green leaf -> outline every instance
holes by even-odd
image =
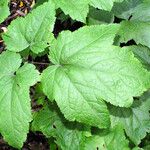
[[[89,88],[88,87],[81,91],[81,89],[78,89],[72,80],[68,76],[65,71],[65,68],[60,68],[56,66],[51,66],[53,67],[49,67],[43,72],[42,77],[42,79],[43,89],[46,95],[50,98],[55,98],[62,112],[64,113],[65,117],[71,121],[77,120],[77,121],[96,126],[101,127],[108,127],[110,123],[108,111],[105,103],[100,99],[93,95]]]
[[[112,7],[113,7],[113,3],[116,2],[121,2],[124,0],[89,0],[91,1],[91,5],[96,8],[103,9],[101,10],[111,11]]]
[[[58,109],[55,105],[51,105],[51,106],[48,107],[48,106],[45,107],[34,115],[34,119],[32,125],[32,130],[35,131],[40,131],[44,133],[47,137],[51,137],[51,136],[55,137],[56,140],[55,141],[59,147],[63,150],[80,150],[81,146],[81,144],[87,135],[89,134],[90,128],[75,122],[68,122],[60,113]]]
[[[53,41],[52,46],[50,52],[50,61],[56,64],[47,68],[42,74],[42,81],[43,90],[50,100],[55,99],[60,109],[67,119],[71,121],[77,120],[77,121],[102,128],[105,128],[109,126],[109,115],[107,111],[107,107],[103,101],[104,100],[118,106],[128,107],[132,104],[133,100],[133,96],[139,96],[145,91],[149,88],[150,75],[142,66],[140,62],[136,59],[131,51],[126,48],[121,48],[114,46],[112,46],[115,35],[120,27],[116,24],[109,24],[111,25],[92,26],[88,27],[84,27],[72,33],[68,31],[62,33],[58,36],[57,40]]]
[[[147,47],[140,45],[135,46],[137,45],[132,46],[128,47],[134,54],[142,63],[144,66],[145,64],[145,66],[149,71],[150,67],[150,49]]]
[[[150,149],[150,145],[146,145],[148,146],[145,146],[143,150],[149,150]]]
[[[46,96],[44,95],[41,83],[37,83],[39,84],[36,84],[34,91],[34,96],[33,94],[32,98],[37,101],[35,102],[39,105],[44,105]]]
[[[4,21],[5,18],[6,20],[6,17],[10,14],[8,4],[8,0],[1,0],[0,3],[0,23]]]
[[[49,46],[46,44],[50,41],[51,33],[52,30],[53,32],[53,28],[55,20],[55,8],[53,3],[51,2],[47,2],[49,3],[44,3],[44,4],[40,6],[35,9],[29,14],[24,18],[19,18],[13,21],[9,27],[8,26],[8,30],[3,36],[3,38],[8,50],[16,52],[19,52],[27,48],[29,48],[36,54],[41,52],[44,51],[45,48]]]
[[[144,2],[136,7],[133,12],[131,20],[141,21],[145,22],[149,22],[150,20],[150,1],[145,1],[147,2]]]
[[[49,138],[55,135],[55,124],[57,124],[57,122],[61,122],[60,118],[57,113],[55,108],[57,108],[57,107],[52,105],[48,106],[48,104],[38,112],[35,112],[33,116],[33,120],[31,129],[34,131],[41,131],[45,136]]]
[[[85,144],[83,150],[129,150],[128,144],[128,140],[126,138],[124,134],[124,131],[121,125],[118,125],[113,128],[109,130],[104,131],[106,130],[100,132],[99,130],[99,135],[97,131],[97,135],[94,135],[90,137],[86,138]]]
[[[149,27],[150,29],[150,23],[148,22],[132,21],[124,21],[121,23],[121,27],[119,33],[119,34],[121,38],[120,41],[122,42],[126,42],[133,39],[136,43],[136,44],[140,44],[139,43],[146,46],[150,48],[150,32]]]
[[[131,150],[146,150],[144,149],[139,147],[135,147]]]
[[[39,79],[39,74],[37,70],[35,70],[35,66],[28,64],[27,63],[20,68],[19,68],[21,64],[21,60],[20,55],[12,52],[6,51],[8,52],[3,52],[0,56],[0,132],[6,141],[12,146],[17,148],[21,148],[23,144],[23,143],[26,139],[27,134],[29,130],[29,123],[32,119],[31,114],[31,110],[29,92],[29,87],[35,84]]]
[[[36,0],[36,2],[33,8],[35,8],[43,4],[44,3],[50,1],[48,0]]]
[[[61,8],[66,15],[70,15],[71,18],[85,23],[86,22],[86,18],[89,10],[89,1],[91,0],[51,0],[55,2],[57,8]]]
[[[122,123],[127,134],[132,141],[137,145],[141,142],[141,138],[142,140],[146,135],[147,132],[150,132],[150,118],[149,114],[150,106],[150,92],[148,92],[139,99],[141,100],[138,100],[134,101],[133,106],[130,108],[120,108],[118,107],[110,106],[111,120],[112,126],[114,126],[119,123]]]
[[[123,21],[121,24],[121,28],[119,34],[121,37],[121,42],[126,42],[132,39],[138,44],[140,43],[141,44],[146,46],[150,48],[150,40],[149,42],[150,34],[149,30],[150,26],[150,22],[149,24],[150,18],[149,20],[150,14],[150,2],[148,1],[146,1],[141,4],[137,5],[138,6],[134,8],[132,12],[132,16],[130,20],[131,21]]]
[[[114,15],[110,12],[102,10],[99,10],[95,8],[91,7],[90,8],[90,9],[87,20],[87,24],[89,25],[93,25],[104,24],[113,23],[114,19]]]
[[[113,14],[119,18],[128,19],[129,19],[132,14],[133,13],[135,8],[144,1],[142,0],[125,0],[121,3],[115,3],[112,9],[112,12],[115,13]]]

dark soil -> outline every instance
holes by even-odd
[[[28,135],[27,141],[25,143],[22,149],[23,150],[49,150],[49,145],[47,140],[43,134],[39,133],[34,133],[30,132]],[[1,136],[0,141],[0,150],[16,150],[16,149],[8,145],[2,138]]]

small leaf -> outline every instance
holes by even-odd
[[[4,21],[5,18],[6,20],[6,17],[10,14],[8,4],[8,0],[0,0],[0,23]]]
[[[37,54],[38,53],[42,52],[47,47],[48,47],[47,43],[49,42],[49,38],[51,37],[51,31],[53,31],[53,27],[55,22],[55,8],[53,3],[51,2],[47,2],[33,10],[33,11],[24,18],[19,18],[13,21],[9,27],[8,28],[8,32],[6,32],[3,36],[3,38],[8,50],[10,51],[19,52],[24,50],[29,47],[31,50],[32,51]]]
[[[35,66],[28,64],[27,63],[20,68],[19,68],[21,64],[21,60],[20,55],[12,52],[6,51],[8,52],[3,52],[0,56],[0,132],[6,141],[12,146],[17,148],[21,148],[23,144],[23,143],[26,139],[27,134],[29,130],[29,123],[32,119],[31,114],[31,110],[29,92],[29,87],[35,84],[39,79],[39,74],[37,70],[35,70]]]

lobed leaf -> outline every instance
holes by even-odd
[[[112,46],[115,35],[120,27],[116,24],[112,24],[110,25],[106,25],[86,27],[80,29],[72,33],[68,31],[62,33],[58,36],[57,40],[54,40],[51,48],[50,55],[50,60],[55,64],[47,68],[42,74],[42,80],[43,90],[50,100],[55,99],[58,105],[65,116],[65,117],[71,121],[77,120],[77,121],[101,128],[105,128],[109,126],[109,116],[104,100],[118,106],[125,107],[130,107],[133,101],[133,96],[139,96],[145,91],[149,88],[150,75],[142,66],[140,62],[136,59],[131,51],[127,48],[122,48]]]
[[[26,48],[30,48],[31,50],[32,51],[37,54],[38,53],[42,52],[47,47],[48,47],[47,43],[49,42],[49,38],[51,37],[51,32],[53,31],[53,27],[55,22],[55,8],[54,4],[50,1],[50,2],[45,3],[34,10],[24,18],[19,18],[13,21],[9,27],[8,28],[8,32],[7,32],[3,34],[3,38],[8,50],[10,51],[19,52],[25,50]]]
[[[71,18],[75,20],[82,21],[80,22],[86,23],[86,18],[88,14],[89,10],[89,5],[93,6],[93,7],[108,11],[110,11],[112,9],[114,1],[115,2],[121,2],[124,0],[104,0],[106,1],[102,0],[77,0],[79,1],[75,0],[51,0],[55,2],[56,6],[56,8],[61,8],[66,15],[70,15]]]
[[[51,0],[55,2],[57,8],[61,8],[65,14],[69,14],[71,17],[71,18],[85,23],[86,22],[86,18],[89,10],[89,1],[91,0],[58,0],[60,1],[56,0]]]
[[[3,52],[0,56],[0,132],[6,141],[12,146],[17,148],[21,148],[23,144],[23,143],[26,139],[27,134],[29,130],[29,122],[30,122],[32,118],[31,113],[30,98],[29,93],[29,87],[33,85],[38,81],[39,81],[39,74],[37,70],[35,70],[35,66],[26,63],[21,67],[20,68],[21,62],[21,60],[20,55],[12,52],[6,51],[8,52]]]

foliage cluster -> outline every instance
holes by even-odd
[[[5,45],[5,50],[0,55],[0,132],[4,139],[12,146],[18,149],[22,147],[30,130],[34,132],[39,131],[43,133],[49,140],[51,149],[74,150],[128,150],[132,149],[136,150],[143,149],[145,150],[150,148],[149,134],[150,132],[150,118],[149,114],[150,106],[150,12],[150,0],[44,0],[42,1],[38,0],[32,11],[24,17],[17,18],[9,25],[7,31],[1,35]],[[62,31],[58,35],[54,35],[54,30],[56,19],[66,23],[70,19],[72,24],[76,22],[82,22],[82,27],[72,32],[68,30]],[[8,0],[0,0],[0,22],[3,22],[9,14]],[[31,59],[46,57],[50,60],[47,67],[41,71],[29,58],[33,58]],[[42,105],[42,109],[38,111],[32,111],[31,102],[35,98],[37,105]],[[34,92],[30,92],[31,87]]]

